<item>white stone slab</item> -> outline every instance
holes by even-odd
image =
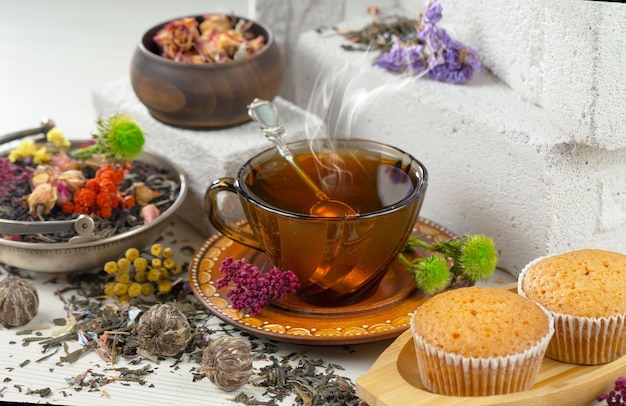
[[[443,17],[441,25],[452,32],[456,38],[478,49],[486,67],[524,99],[543,108],[545,116],[576,142],[608,149],[626,148],[626,115],[620,113],[626,103],[626,88],[622,80],[626,57],[626,4],[619,2],[557,0],[542,0],[509,1],[493,0],[468,1],[463,0],[443,0]],[[417,16],[423,7],[424,0],[399,0],[407,15]],[[552,134],[545,134],[546,140],[553,141]]]
[[[331,132],[376,139],[404,148],[426,164],[432,178],[422,214],[460,233],[483,233],[493,236],[501,252],[501,264],[515,274],[531,259],[548,253],[583,247],[598,247],[626,252],[623,198],[618,193],[622,180],[608,181],[605,176],[626,173],[626,148],[600,148],[597,141],[583,140],[559,121],[554,121],[548,109],[527,101],[504,82],[489,72],[477,75],[471,83],[461,86],[435,82],[429,79],[403,78],[372,66],[373,55],[341,50],[343,39],[332,31],[322,33],[311,31],[301,35],[295,55],[297,78],[296,104],[327,119]],[[351,20],[343,26],[357,26],[356,20]],[[568,114],[565,106],[558,114]]]
[[[322,25],[332,25],[345,20],[346,1],[330,0],[249,0],[249,6],[251,10],[251,18],[264,23],[271,28],[274,38],[284,55],[291,55],[296,47],[300,33],[312,30]],[[286,99],[292,99],[294,94],[294,64],[292,58],[285,58],[285,77],[279,94]]]

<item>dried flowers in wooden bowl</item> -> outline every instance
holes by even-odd
[[[157,25],[146,31],[135,50],[131,63],[130,76],[133,89],[140,101],[155,119],[172,126],[193,129],[206,129],[233,126],[248,122],[247,105],[256,97],[271,100],[278,94],[284,74],[284,63],[278,46],[270,29],[261,24],[233,15],[206,14],[174,19]]]
[[[166,158],[144,149],[144,133],[130,116],[116,115],[98,120],[96,132],[89,141],[67,141],[60,130],[50,121],[44,122],[40,128],[13,133],[0,138],[0,146],[7,149],[0,157],[0,262],[24,269],[45,272],[82,271],[99,267],[104,262],[117,256],[131,246],[145,247],[157,238],[182,204],[188,189],[185,173]],[[21,138],[21,144],[12,145]]]

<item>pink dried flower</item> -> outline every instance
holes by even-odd
[[[56,185],[58,196],[57,194],[57,199],[56,204],[60,205],[64,204],[66,202],[71,201],[72,196],[70,190],[63,184],[58,184]]]
[[[291,270],[283,271],[274,267],[264,274],[261,273],[258,267],[247,263],[243,258],[235,261],[230,257],[221,262],[220,270],[224,276],[216,280],[216,288],[223,288],[234,283],[234,288],[227,293],[234,309],[247,311],[252,314],[256,314],[274,301],[278,301],[288,294],[295,294],[300,286],[298,278]]]
[[[31,173],[21,167],[10,162],[8,158],[4,157],[0,157],[0,198],[4,196],[11,190],[21,183],[31,179]]]
[[[204,14],[200,23],[193,17],[186,17],[172,21],[159,30],[153,38],[154,42],[161,47],[161,56],[178,62],[199,64],[210,63],[222,63],[246,58],[265,46],[266,40],[263,35],[254,36],[249,30],[253,23],[242,19],[237,21],[229,16],[218,14]]]
[[[52,161],[55,166],[59,172],[63,172],[69,170],[76,170],[80,169],[80,163],[75,159],[66,154],[62,154],[60,155],[56,155],[52,157]]]
[[[62,185],[66,187],[69,192],[74,192],[84,186],[86,180],[84,175],[82,171],[78,170],[67,170],[57,175],[56,174],[55,183],[58,185]]]
[[[197,21],[193,18],[188,17],[176,20],[169,23],[154,36],[154,41],[162,47],[162,56],[177,61],[182,60],[185,54],[191,52],[195,47],[200,35]]]
[[[160,214],[160,212],[158,208],[153,204],[150,204],[146,205],[141,208],[140,215],[144,221],[145,224],[148,224],[155,220]]]

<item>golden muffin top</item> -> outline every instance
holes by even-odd
[[[549,331],[549,318],[541,308],[529,300],[515,293],[506,290],[486,287],[467,287],[443,292],[429,299],[416,310],[413,323],[414,333],[418,334],[428,343],[440,349],[467,357],[494,357],[518,354],[537,344]]]
[[[553,312],[582,317],[604,317],[626,313],[626,255],[614,252],[595,249],[583,249],[541,259],[534,263],[529,264],[521,276],[520,286],[523,293],[531,300],[539,303],[547,309]]]

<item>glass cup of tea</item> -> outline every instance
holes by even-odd
[[[344,203],[353,209],[356,214],[328,215],[311,214],[311,209],[320,199],[276,149],[269,149],[253,157],[240,168],[235,178],[225,177],[214,181],[207,190],[205,196],[205,213],[215,228],[230,239],[265,253],[276,267],[282,270],[291,270],[299,277],[300,287],[297,295],[303,301],[312,305],[330,307],[351,305],[365,300],[376,291],[389,266],[403,248],[418,217],[427,187],[428,175],[425,166],[409,154],[397,148],[370,140],[328,138],[288,143],[296,161],[318,185],[330,199]],[[246,217],[248,227],[229,222],[220,206],[218,196],[222,191],[237,194]]]

